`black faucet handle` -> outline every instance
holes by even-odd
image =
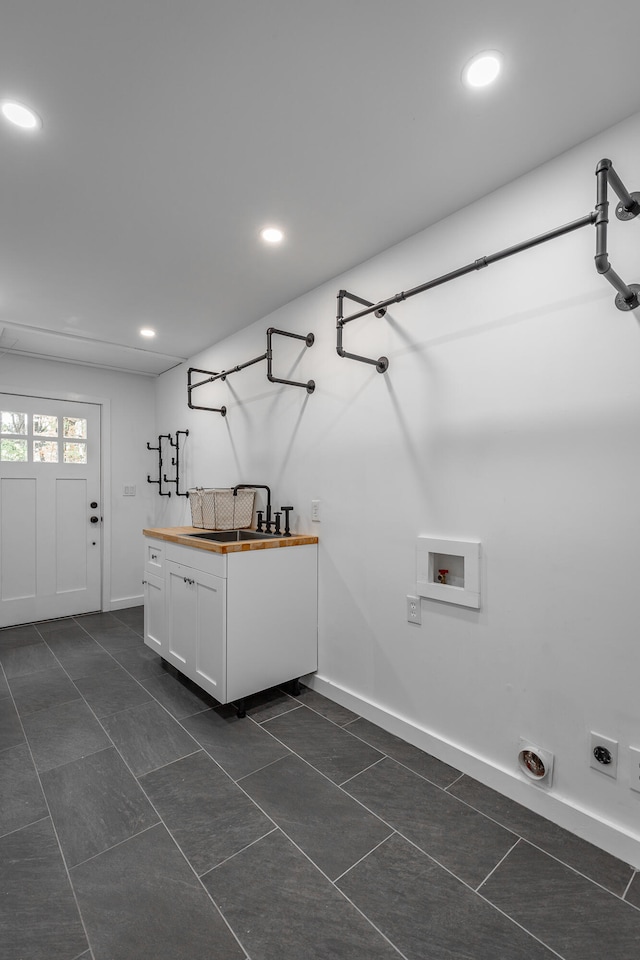
[[[281,512],[277,510],[274,514],[274,534],[279,535],[281,534],[281,529],[280,524]]]
[[[257,532],[263,532],[263,510],[258,510],[257,513]]]
[[[291,533],[290,528],[289,513],[295,508],[292,506],[281,506],[281,510],[285,515],[285,525],[284,536],[290,536]]]

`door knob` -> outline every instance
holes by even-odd
[[[94,524],[99,522],[99,518],[97,516],[94,516],[90,517],[90,521],[93,525]]]
[[[92,509],[96,509],[98,507],[98,503],[96,501],[92,501],[90,504],[90,508]]]

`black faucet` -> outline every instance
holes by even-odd
[[[265,525],[267,533],[270,533],[273,522],[271,518],[271,496],[270,489],[267,485],[245,484],[238,484],[233,489],[233,495],[236,496],[239,489],[249,488],[250,489],[264,489],[267,493],[266,516],[266,521]],[[257,526],[258,532],[262,532],[262,511],[258,511],[258,524]]]

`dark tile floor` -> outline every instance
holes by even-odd
[[[640,951],[640,875],[630,867],[305,687],[297,698],[282,688],[249,699],[246,719],[238,719],[232,706],[219,706],[142,645],[142,608],[4,629],[0,639],[0,960],[301,960],[575,960],[632,960]]]

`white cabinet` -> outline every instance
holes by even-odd
[[[250,550],[225,554],[145,538],[145,642],[165,659],[222,703],[240,700],[251,694],[317,670],[317,544],[304,544],[288,547]],[[161,610],[163,614],[161,624],[157,621]]]

